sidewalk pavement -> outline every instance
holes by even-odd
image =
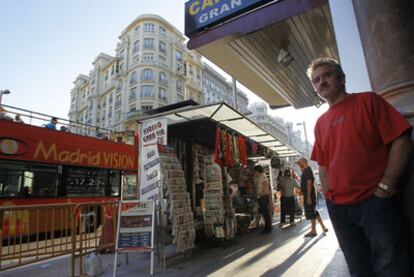
[[[324,205],[320,205],[319,211],[329,231],[325,236],[317,224],[319,235],[313,238],[304,238],[303,235],[309,231],[310,223],[304,219],[295,226],[280,229],[274,221],[272,234],[262,234],[258,231],[254,231],[239,239],[237,243],[229,245],[225,248],[221,246],[213,247],[209,245],[200,245],[195,248],[190,258],[176,263],[164,269],[157,265],[157,259],[155,255],[155,263],[154,276],[182,277],[191,276],[212,276],[216,277],[233,276],[244,277],[263,276],[267,277],[274,276],[326,276],[341,277],[350,276],[342,253],[339,247]],[[0,277],[52,277],[56,276],[63,277],[70,276],[70,257],[65,257],[0,273]],[[124,277],[149,276],[150,258],[150,253],[129,253],[129,264],[125,264],[125,254],[119,254],[120,265],[116,276]],[[104,274],[99,276],[106,277],[112,276],[114,254],[102,254],[101,256],[104,266]]]

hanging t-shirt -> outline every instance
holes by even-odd
[[[352,94],[340,102],[330,107],[328,111],[319,118],[315,127],[315,144],[312,152],[311,159],[317,161],[319,165],[327,167],[329,189],[325,196],[336,204],[352,204],[360,202],[368,198],[372,195],[383,176],[388,158],[389,144],[408,130],[412,129],[409,123],[387,102],[381,97],[374,93],[367,92],[363,93]]]

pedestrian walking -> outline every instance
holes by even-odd
[[[338,61],[328,58],[321,58],[313,61],[306,72],[316,92],[327,101],[329,108],[318,120],[315,127],[315,144],[310,158],[318,162],[321,184],[326,197],[327,208],[341,248],[344,253],[351,276],[410,276],[410,262],[407,241],[403,231],[402,213],[394,195],[400,189],[399,182],[409,160],[411,147],[410,138],[412,127],[391,105],[380,96],[373,92],[355,93],[351,94],[346,92],[345,75]]]
[[[296,163],[297,163],[299,167],[302,172],[300,179],[301,186],[301,190],[304,198],[304,203],[305,215],[306,219],[311,220],[311,230],[305,234],[305,237],[313,237],[317,236],[316,225],[316,221],[319,223],[324,233],[328,231],[321,218],[319,213],[316,209],[316,194],[314,182],[315,180],[312,169],[309,165],[307,160],[305,157],[301,157]]]
[[[270,184],[265,174],[264,173],[263,167],[259,165],[258,165],[254,167],[255,176],[256,178],[256,182],[258,189],[258,200],[261,214],[263,215],[265,222],[265,226],[263,230],[262,229],[262,233],[270,233],[272,229],[272,223],[270,210],[269,206],[270,194]]]
[[[299,184],[292,178],[291,169],[285,169],[283,174],[280,178],[278,182],[278,186],[277,187],[281,194],[280,202],[281,204],[281,214],[279,226],[282,227],[286,224],[286,215],[290,216],[289,217],[289,221],[290,225],[295,225],[295,198],[294,194],[295,188],[300,188]]]

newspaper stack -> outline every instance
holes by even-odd
[[[204,193],[205,208],[204,215],[204,228],[206,236],[208,237],[225,238],[225,225],[224,215],[225,213],[223,199],[223,188],[221,172],[221,168],[211,160],[206,163],[205,168],[205,186],[203,191]]]
[[[193,214],[191,209],[189,192],[188,194],[186,187],[184,173],[177,157],[171,155],[163,154],[161,156],[161,164],[163,175],[163,182],[166,188],[166,195],[168,200],[169,212],[169,218],[172,223],[173,244],[176,244],[177,250],[179,252],[183,252],[194,247],[195,233]]]

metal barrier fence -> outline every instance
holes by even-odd
[[[71,276],[74,277],[76,269],[75,263],[77,257],[78,258],[79,266],[77,275],[83,276],[83,256],[92,251],[110,250],[114,250],[118,213],[118,202],[106,202],[93,205],[86,203],[76,205],[72,213],[72,230],[76,230],[72,234],[71,269]]]
[[[75,276],[75,259],[79,257],[79,273],[83,274],[83,256],[92,251],[98,251],[106,249],[113,249],[115,240],[118,202],[111,202],[72,204],[55,204],[0,207],[0,271],[17,267],[64,255],[71,255],[71,276]]]

